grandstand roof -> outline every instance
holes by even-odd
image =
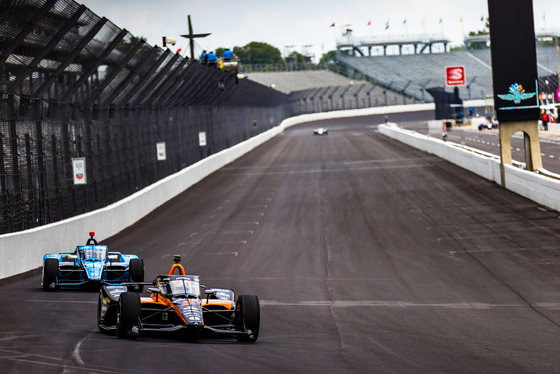
[[[560,38],[560,29],[539,29],[535,31],[535,36],[537,40]],[[481,35],[470,35],[464,37],[464,42],[465,46],[468,42],[490,42],[490,34],[485,34]]]
[[[399,47],[400,54],[402,54],[402,47],[405,45],[413,45],[415,53],[422,53],[427,47],[430,53],[432,52],[432,46],[439,43],[443,44],[445,50],[450,42],[449,38],[442,34],[428,34],[406,35],[361,36],[355,36],[349,35],[341,38],[337,38],[336,42],[338,50],[345,49],[351,49],[355,52],[361,55],[364,55],[363,51],[360,49],[364,47],[368,49],[368,55],[371,55],[371,47],[383,47],[385,56],[387,53],[387,47],[395,45]]]

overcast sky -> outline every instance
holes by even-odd
[[[450,0],[399,0],[393,1],[371,0],[286,0],[280,1],[256,0],[80,0],[98,16],[104,16],[120,27],[126,29],[136,36],[145,36],[151,45],[162,45],[161,37],[165,35],[177,38],[177,45],[170,48],[175,52],[180,46],[185,53],[189,42],[179,35],[188,33],[187,15],[190,15],[195,33],[212,33],[207,37],[196,41],[196,56],[203,49],[211,50],[221,47],[243,46],[253,41],[265,42],[279,48],[284,58],[286,51],[293,50],[302,53],[306,51],[316,56],[316,63],[323,53],[336,48],[335,40],[347,28],[353,29],[353,36],[391,36],[430,33],[442,33],[452,40],[452,45],[460,45],[464,34],[483,29],[488,15],[487,0],[454,1]],[[535,27],[560,30],[560,0],[533,0]]]

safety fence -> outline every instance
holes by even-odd
[[[394,92],[377,85],[362,81],[344,86],[333,86],[321,87],[297,91],[290,93],[288,100],[292,112],[299,114],[307,114],[311,113],[355,109],[359,109],[395,105],[402,105],[422,103],[423,101]]]
[[[224,71],[206,66],[155,46],[151,46],[72,0],[1,0],[0,8],[0,234],[18,231],[54,222],[103,207],[127,196],[210,155],[239,143],[275,126],[290,114],[286,95],[251,81],[237,78],[236,71]]]

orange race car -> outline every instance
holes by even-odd
[[[241,295],[235,300],[234,291],[230,289],[217,288],[205,289],[203,297],[200,293],[199,276],[186,274],[180,262],[180,256],[174,256],[175,263],[167,274],[155,276],[154,288],[149,288],[150,297],[141,297],[137,292],[128,292],[128,287],[132,286],[138,288],[139,283],[128,283],[124,285],[106,285],[101,288],[99,296],[97,318],[100,331],[109,333],[114,331],[119,338],[135,338],[144,332],[154,331],[163,332],[174,332],[181,331],[191,338],[197,337],[201,332],[209,332],[215,334],[235,336],[239,342],[255,342],[258,337],[260,322],[260,305],[256,295]],[[180,274],[174,274],[177,269]]]

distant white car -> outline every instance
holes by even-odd
[[[328,130],[322,127],[321,127],[314,129],[314,135],[328,135]]]
[[[498,127],[498,122],[494,120],[489,120],[485,123],[481,124],[479,124],[478,129],[480,131],[487,129],[497,129]]]

